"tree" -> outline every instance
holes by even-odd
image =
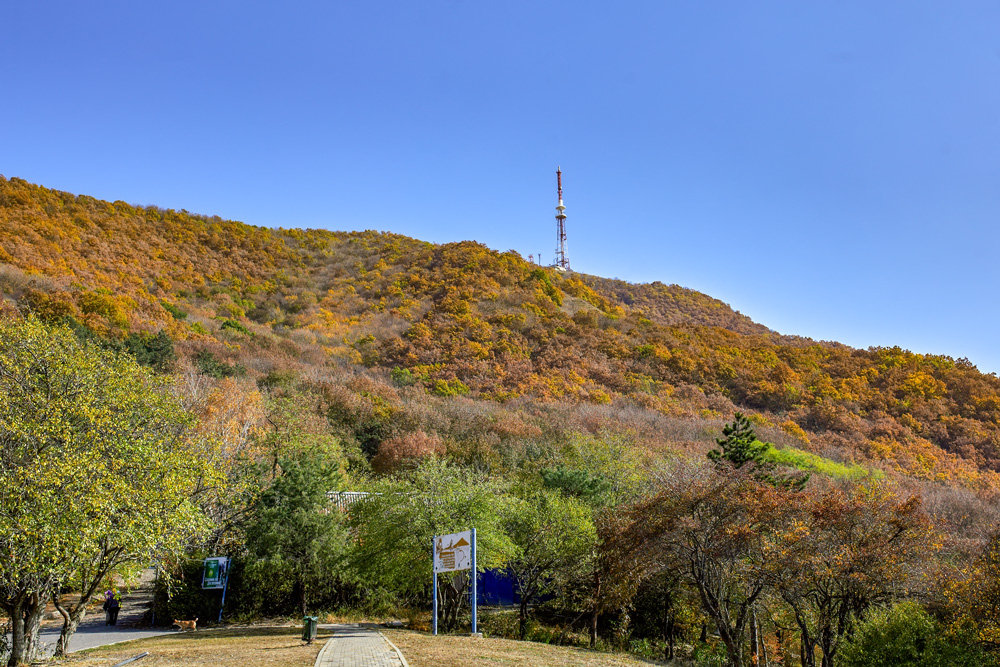
[[[335,452],[309,448],[284,453],[278,461],[279,473],[270,486],[262,492],[253,506],[245,525],[248,552],[253,560],[251,568],[257,576],[278,583],[270,592],[275,596],[287,591],[297,601],[302,613],[306,614],[315,592],[340,578],[347,559],[348,538],[340,513],[331,511],[327,492],[339,488],[341,483],[340,462]]]
[[[778,585],[779,593],[792,610],[801,636],[803,666],[815,666],[815,650],[818,644],[822,652],[822,666],[833,666],[841,642],[864,611],[873,605],[885,602],[906,589],[909,580],[919,573],[918,564],[933,551],[929,520],[922,509],[919,496],[899,497],[887,486],[872,483],[843,489],[835,487],[802,499],[805,504],[800,523],[786,544],[782,559],[786,569]]]
[[[708,456],[713,461],[728,461],[734,467],[738,469],[748,463],[759,464],[762,460],[763,454],[769,446],[759,441],[749,419],[740,412],[735,412],[733,422],[726,424],[723,428],[723,437],[715,440],[721,449],[709,451]]]
[[[720,471],[713,466],[699,466],[686,462],[676,462],[659,479],[659,493],[633,506],[627,514],[627,524],[614,540],[619,560],[626,561],[645,578],[664,570],[677,570],[695,588],[705,614],[714,623],[727,652],[729,664],[738,667],[743,664],[744,638],[753,615],[755,604],[783,567],[779,556],[795,507],[795,494],[783,488],[764,484],[740,470]]]
[[[709,451],[708,458],[717,463],[729,463],[733,468],[740,469],[747,465],[757,479],[772,485],[801,490],[809,480],[811,474],[799,472],[788,474],[776,473],[776,464],[768,460],[766,456],[772,445],[759,441],[749,419],[740,412],[736,412],[732,423],[726,424],[723,428],[723,437],[715,440],[722,449]]]
[[[561,463],[554,468],[541,469],[540,473],[545,487],[558,490],[568,495],[577,497],[592,505],[597,506],[605,504],[613,486],[605,477],[582,470],[568,468]]]
[[[562,587],[584,564],[594,549],[597,537],[590,509],[577,500],[552,492],[537,492],[517,501],[512,508],[507,529],[516,547],[515,554],[507,564],[507,569],[513,574],[520,598],[519,613],[519,634],[522,640],[526,637],[528,606],[542,596]]]
[[[454,533],[475,527],[477,531],[477,566],[480,570],[503,567],[515,552],[514,544],[504,529],[504,518],[508,512],[509,498],[504,487],[496,480],[479,476],[435,458],[430,458],[401,478],[383,480],[373,486],[371,495],[351,506],[349,522],[357,534],[351,560],[359,574],[372,584],[379,585],[403,595],[423,595],[432,576],[431,559],[431,543],[434,535]],[[455,626],[469,574],[466,570],[441,576],[439,589],[443,627],[447,629]]]
[[[103,579],[112,574],[126,575],[158,556],[178,552],[202,526],[202,516],[191,500],[192,481],[211,472],[194,456],[185,435],[190,419],[170,393],[168,385],[128,357],[79,340],[66,327],[48,327],[34,319],[0,322],[0,604],[12,620],[12,649],[9,666],[33,659],[37,644],[37,630],[46,599],[65,585],[80,589],[82,596],[77,605],[59,605],[65,621],[58,648],[63,651],[85,611],[85,606]]]
[[[953,633],[973,633],[978,641],[995,653],[1000,647],[1000,534],[996,534],[988,541],[979,557],[945,586],[946,608],[949,618],[949,631]]]

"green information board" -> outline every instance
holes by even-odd
[[[202,586],[203,589],[224,589],[226,583],[229,558],[225,557],[214,557],[205,559]]]

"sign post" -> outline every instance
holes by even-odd
[[[437,566],[435,547],[436,537],[432,537],[432,555],[433,599],[433,635],[437,635],[438,606],[437,583]]]
[[[433,607],[433,634],[437,634],[438,602],[437,597],[437,573],[442,572],[451,572],[472,569],[472,621],[473,633],[476,633],[476,589],[475,566],[475,529],[452,534],[434,536],[432,546],[433,570],[433,590],[434,594]]]
[[[477,581],[476,558],[476,531],[474,527],[471,530],[471,593],[472,597],[471,608],[471,631],[472,635],[478,635],[477,628]]]
[[[229,565],[230,559],[227,557],[214,557],[205,559],[204,564],[202,587],[204,589],[222,589],[222,598],[221,600],[218,621],[221,622],[228,582],[229,574]]]

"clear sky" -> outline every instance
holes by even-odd
[[[436,242],[469,239],[553,261],[556,164],[563,167],[570,262],[579,271],[640,282],[659,280],[704,291],[776,330],[860,346],[887,345],[969,358],[984,371],[1000,371],[997,249],[1000,245],[1000,4],[994,1],[656,2],[360,2],[47,2],[6,2],[0,20],[0,173],[71,192],[211,214],[267,226],[389,230]]]

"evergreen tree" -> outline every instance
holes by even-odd
[[[716,443],[720,446],[722,450],[713,450],[708,453],[709,458],[717,462],[725,460],[732,464],[736,468],[742,468],[746,463],[751,462],[758,464],[762,463],[764,454],[768,450],[768,445],[759,441],[749,419],[740,412],[736,412],[732,423],[726,424],[723,428],[723,437],[716,439]]]
[[[733,421],[723,427],[723,437],[715,440],[722,449],[714,449],[708,453],[708,457],[717,463],[727,462],[738,470],[749,463],[755,477],[762,482],[778,487],[784,487],[799,490],[803,488],[810,477],[809,473],[798,472],[789,474],[777,473],[775,463],[766,459],[766,455],[772,446],[759,440],[749,419],[743,413],[735,412]]]

